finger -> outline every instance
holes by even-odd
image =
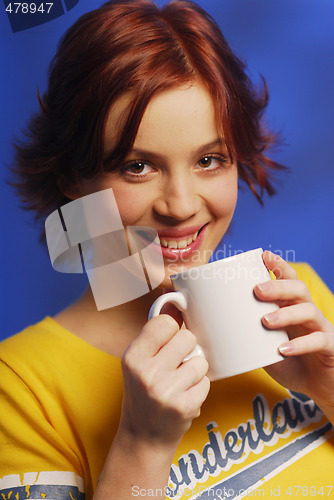
[[[204,357],[200,356],[194,356],[194,357],[185,362],[180,365],[177,371],[180,382],[179,389],[180,391],[184,391],[189,389],[193,386],[199,383],[201,379],[207,375],[209,367],[208,361]]]
[[[208,369],[208,364],[205,358],[198,356],[186,362],[173,371],[167,372],[161,377],[161,369],[160,362],[155,364],[152,370],[146,373],[142,381],[147,389],[149,394],[163,406],[167,407],[172,406],[182,413],[182,403],[177,402],[177,398],[183,398],[188,390],[199,383],[206,376]]]
[[[182,396],[177,398],[176,404],[180,407],[183,414],[186,418],[195,418],[199,416],[201,411],[201,407],[207,397],[210,390],[210,382],[207,376],[204,376],[199,382],[191,387],[186,391],[182,395]]]
[[[263,260],[267,268],[272,271],[275,275],[277,279],[297,279],[297,274],[295,270],[282,258],[280,256],[269,251],[265,251],[263,254]]]
[[[181,329],[160,349],[156,356],[159,360],[159,364],[160,368],[175,369],[180,366],[183,361],[185,357],[191,353],[195,347],[197,342],[196,336],[190,331],[186,329]]]
[[[271,313],[266,314],[262,319],[264,325],[269,328],[285,328],[289,326],[302,325],[312,330],[330,331],[329,327],[329,323],[317,307],[313,303],[306,302],[282,308]]]
[[[131,350],[140,358],[150,356],[148,357],[153,357],[165,344],[169,342],[172,337],[179,331],[179,326],[176,320],[169,315],[164,314],[153,318],[146,323],[137,338],[131,343]]]
[[[283,279],[281,280],[273,280],[257,284],[254,289],[254,292],[258,298],[264,301],[285,301],[297,303],[304,302],[312,302],[311,296],[305,283],[300,280],[290,279]]]
[[[333,364],[334,362],[334,335],[318,331],[310,334],[295,338],[279,346],[279,350],[283,356],[292,356],[308,354],[312,353],[316,353],[333,358]]]

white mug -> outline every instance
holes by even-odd
[[[256,298],[253,291],[256,284],[272,280],[262,258],[263,250],[259,248],[184,271],[171,277],[174,290],[159,297],[150,308],[149,318],[159,315],[162,308],[166,303],[172,303],[181,311],[186,327],[197,336],[198,346],[185,360],[194,355],[204,354],[209,364],[208,376],[212,380],[221,379],[273,364],[284,359],[277,349],[279,345],[289,339],[284,330],[269,330],[262,324],[261,317],[279,308],[276,303],[264,302]]]

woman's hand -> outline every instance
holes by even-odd
[[[310,294],[305,284],[297,278],[295,270],[279,256],[267,251],[263,256],[264,262],[268,269],[274,272],[277,279],[257,286],[254,291],[258,298],[265,301],[274,301],[280,306],[279,310],[265,316],[262,320],[265,326],[272,329],[281,328],[286,330],[290,340],[280,346],[280,352],[287,358],[283,361],[266,368],[267,372],[281,384],[289,389],[304,393],[313,399],[330,418],[334,416],[334,328],[312,301]]]
[[[132,434],[134,438],[154,444],[176,446],[191,424],[192,420],[200,414],[200,409],[209,391],[210,382],[206,375],[208,368],[208,362],[202,357],[196,356],[183,363],[183,359],[193,350],[196,344],[196,337],[188,330],[179,328],[179,323],[169,315],[163,314],[148,321],[137,338],[132,342],[122,358],[122,363],[124,382],[124,391],[121,427]]]
[[[159,498],[165,498],[171,464],[179,441],[190,426],[193,419],[199,415],[201,406],[208,394],[210,383],[207,377],[208,363],[203,357],[196,356],[183,363],[183,359],[192,352],[196,344],[196,338],[190,331],[180,328],[176,320],[169,315],[163,314],[147,322],[138,336],[129,346],[122,358],[124,389],[122,411],[119,428],[108,455],[94,496],[96,500],[110,498],[127,499],[134,495],[133,487],[138,495]]]

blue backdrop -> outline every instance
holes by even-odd
[[[278,252],[284,257],[310,263],[333,290],[334,286],[334,268],[332,264],[332,254],[334,249],[333,220],[334,211],[333,184],[334,135],[333,130],[334,104],[334,2],[330,0],[200,0],[200,4],[209,11],[218,22],[234,51],[247,62],[250,77],[259,83],[261,73],[266,79],[271,93],[267,116],[268,125],[281,132],[284,144],[272,154],[273,158],[289,167],[289,172],[278,176],[279,193],[273,198],[266,197],[263,209],[245,187],[241,192],[234,221],[221,249],[227,256],[238,249],[246,250],[261,246]],[[87,282],[84,276],[59,274],[53,271],[46,251],[38,242],[38,232],[31,214],[23,212],[19,207],[19,201],[5,182],[7,175],[6,164],[10,163],[12,137],[20,133],[31,113],[37,109],[36,90],[45,91],[47,68],[61,34],[82,14],[100,5],[100,0],[59,0],[54,2],[53,16],[27,14],[23,17],[8,16],[10,1],[0,0],[1,134],[1,178],[0,189],[1,211],[1,283],[0,336],[5,337],[48,314],[52,315],[78,296]]]

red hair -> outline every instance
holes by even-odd
[[[273,134],[264,130],[261,125],[261,118],[268,101],[268,92],[264,82],[262,92],[257,92],[246,75],[244,65],[232,52],[215,21],[198,5],[188,0],[172,1],[160,9],[152,0],[111,0],[99,8],[82,16],[64,35],[50,67],[48,89],[40,100],[41,110],[30,122],[27,142],[16,145],[16,164],[13,169],[18,177],[14,184],[27,207],[37,212],[37,218],[41,218],[70,200],[62,193],[68,183],[80,177],[90,178],[102,170],[110,170],[123,161],[131,149],[142,117],[151,97],[169,88],[196,81],[206,86],[215,104],[218,124],[226,142],[231,159],[237,162],[240,176],[249,186],[261,202],[263,192],[274,193],[270,178],[270,170],[281,167],[266,156],[265,151],[275,138]],[[104,129],[110,108],[124,93],[130,91],[133,97],[126,122],[119,141],[114,150],[104,159]]]

